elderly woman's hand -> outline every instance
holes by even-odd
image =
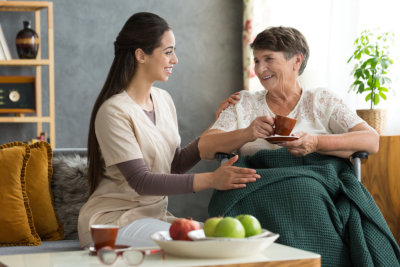
[[[299,132],[294,135],[299,137],[299,139],[292,141],[285,142],[278,144],[281,146],[286,147],[289,152],[293,155],[298,157],[306,155],[317,151],[318,145],[318,138],[316,135],[312,135],[304,132]]]
[[[272,117],[268,116],[260,116],[255,119],[245,130],[247,136],[247,140],[251,142],[256,140],[258,138],[265,138],[274,134],[274,130],[273,127],[274,123],[274,119]]]

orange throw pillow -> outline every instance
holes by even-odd
[[[30,150],[28,146],[23,143],[18,142],[14,142],[0,146],[0,230],[0,246],[32,246],[41,244],[40,238],[35,229],[31,211],[26,190],[25,176],[27,163],[30,157]]]
[[[35,226],[37,232],[43,241],[51,241],[63,239],[63,227],[58,218],[54,205],[53,195],[51,189],[51,183],[53,171],[52,166],[52,150],[50,146],[47,142],[37,142],[29,146],[31,155],[26,168],[26,189]]]

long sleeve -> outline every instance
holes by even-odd
[[[147,195],[171,195],[180,194],[193,193],[193,184],[194,174],[163,174],[150,172],[143,159],[136,159],[116,164],[128,183],[138,194]]]
[[[198,143],[200,138],[198,137],[192,142],[183,148],[184,149],[178,148],[176,150],[175,155],[171,165],[171,173],[185,173],[201,160],[200,155],[200,153],[198,147]]]

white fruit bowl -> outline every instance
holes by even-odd
[[[155,233],[151,236],[152,240],[168,254],[181,257],[200,258],[227,258],[251,256],[259,253],[273,243],[280,235],[272,233],[265,230],[257,237],[233,239],[235,238],[205,238],[203,230],[196,230],[187,234],[195,241],[188,241],[172,240],[168,231],[160,231]]]
[[[236,241],[240,240],[244,240],[261,238],[268,237],[274,235],[276,235],[275,234],[263,228],[261,234],[256,235],[245,238],[237,238],[217,237],[206,237],[203,229],[199,229],[201,230],[194,230],[189,232],[188,235],[191,239],[196,241],[205,240],[227,240],[236,242]]]

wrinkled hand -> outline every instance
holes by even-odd
[[[227,108],[230,104],[236,104],[240,99],[240,92],[237,92],[233,94],[228,98],[221,102],[216,113],[216,118],[217,120],[221,112]]]
[[[273,127],[274,123],[274,119],[272,117],[268,116],[260,116],[255,119],[246,129],[247,134],[249,142],[254,141],[258,138],[265,138],[274,134],[274,130]]]
[[[304,132],[299,132],[293,135],[300,137],[299,138],[299,139],[292,141],[283,142],[278,145],[288,148],[287,149],[292,155],[297,157],[306,156],[306,155],[317,151],[318,145],[318,138],[316,135],[312,135]]]
[[[231,165],[238,160],[238,156],[236,155],[223,164],[213,173],[213,180],[214,184],[213,187],[219,190],[225,190],[242,188],[246,187],[246,183],[253,182],[260,178],[254,169],[242,168]]]

